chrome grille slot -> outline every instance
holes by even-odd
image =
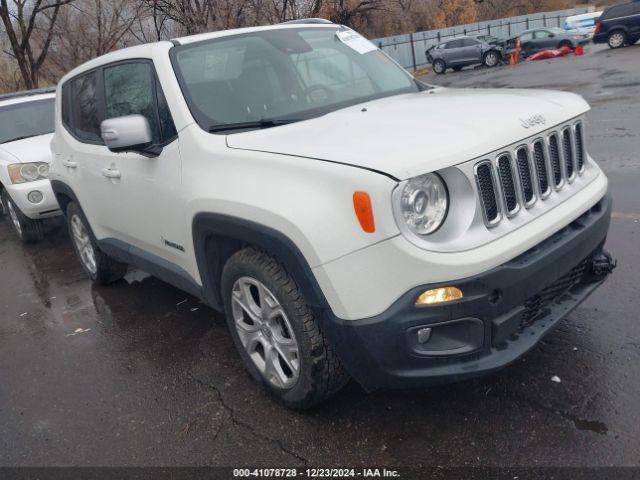
[[[529,149],[526,147],[521,147],[516,151],[518,173],[520,178],[520,185],[522,193],[522,197],[524,201],[525,207],[529,207],[535,202],[535,198],[529,155]]]
[[[571,132],[569,128],[566,128],[562,133],[562,139],[564,160],[566,176],[568,180],[572,180],[575,174],[574,161],[574,152],[571,135]]]
[[[497,161],[497,168],[501,186],[503,199],[505,203],[506,211],[507,216],[514,216],[519,210],[519,206],[514,177],[511,158],[509,154],[502,154]]]
[[[560,155],[558,135],[554,132],[549,138],[549,151],[551,167],[553,174],[554,185],[556,189],[561,188],[563,180],[562,175],[562,169]]]
[[[492,163],[487,160],[476,165],[475,170],[476,181],[480,197],[485,224],[489,227],[497,224],[501,219],[499,207],[497,199],[497,190]]]
[[[576,151],[577,169],[579,173],[582,173],[584,166],[585,152],[583,136],[582,127],[582,123],[577,123],[575,126],[575,145]]]
[[[550,194],[550,190],[547,166],[545,148],[543,140],[536,140],[533,145],[533,150],[536,172],[537,173],[538,185],[541,198],[545,198]]]
[[[559,125],[495,152],[474,163],[464,167],[470,181],[475,180],[477,187],[477,203],[483,214],[484,223],[488,227],[493,227],[507,220],[505,228],[512,228],[540,215],[540,212],[558,204],[581,188],[573,185],[574,181],[592,178],[596,172],[586,168],[588,159],[585,143],[584,121],[580,118]],[[541,199],[539,208],[531,208]]]

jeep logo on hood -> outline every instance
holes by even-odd
[[[528,118],[520,118],[521,123],[523,127],[529,129],[527,128],[533,127],[537,125],[542,125],[546,124],[546,118],[542,115],[538,114]]]

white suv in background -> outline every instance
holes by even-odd
[[[357,33],[336,24],[300,23],[210,33],[121,50],[90,61],[64,76],[58,88],[51,182],[68,221],[73,244],[88,275],[100,285],[121,279],[130,263],[198,297],[225,314],[232,336],[248,372],[284,403],[297,409],[312,406],[339,390],[351,375],[366,389],[430,385],[467,378],[498,370],[522,356],[604,280],[615,264],[603,249],[611,212],[605,175],[585,150],[586,102],[579,96],[561,92],[516,90],[457,90],[424,86]],[[477,124],[477,112],[487,121]]]
[[[0,96],[0,193],[3,213],[7,215],[17,235],[25,242],[39,241],[44,235],[44,220],[62,215],[48,179],[49,164],[51,160],[50,142],[54,131],[55,89],[41,89]]]

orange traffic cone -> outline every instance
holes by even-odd
[[[584,54],[584,50],[583,46],[577,46],[575,50],[575,55],[578,56],[582,56]]]

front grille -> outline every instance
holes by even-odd
[[[496,191],[493,176],[491,163],[487,161],[480,164],[476,168],[476,179],[479,191],[485,218],[487,224],[491,224],[499,221],[499,214]]]
[[[570,129],[567,128],[563,131],[562,136],[564,159],[567,178],[571,179],[574,174],[573,151]]]
[[[519,174],[523,197],[526,205],[530,204],[534,199],[534,194],[532,178],[530,167],[528,149],[525,147],[521,147],[517,152],[517,165]]]
[[[565,294],[573,287],[580,282],[589,268],[590,258],[586,258],[569,272],[535,295],[531,297],[524,302],[525,309],[522,315],[520,323],[520,330],[532,325],[538,319],[548,314],[548,307],[556,300],[557,300]]]
[[[474,165],[474,172],[478,196],[486,227],[493,227],[499,224],[505,217],[509,219],[522,215],[522,207],[529,209],[533,206],[538,198],[545,200],[568,186],[578,176],[582,177],[585,171],[587,154],[584,144],[584,130],[582,121],[572,124],[562,124],[546,134],[548,139],[542,138],[540,134],[513,148],[506,149],[492,158],[485,158]]]
[[[539,189],[541,195],[544,196],[548,193],[549,189],[549,183],[546,164],[546,160],[544,150],[544,144],[542,140],[537,140],[534,144],[534,157]]]
[[[517,212],[519,208],[511,164],[511,160],[510,156],[505,154],[499,157],[497,165],[505,204],[508,214],[513,214]]]
[[[575,127],[576,158],[578,171],[580,172],[583,170],[585,153],[582,129],[582,124],[578,123]]]
[[[553,172],[554,181],[554,185],[557,189],[562,183],[562,171],[560,155],[559,147],[558,138],[557,134],[553,133],[549,138],[549,150],[551,167]]]

